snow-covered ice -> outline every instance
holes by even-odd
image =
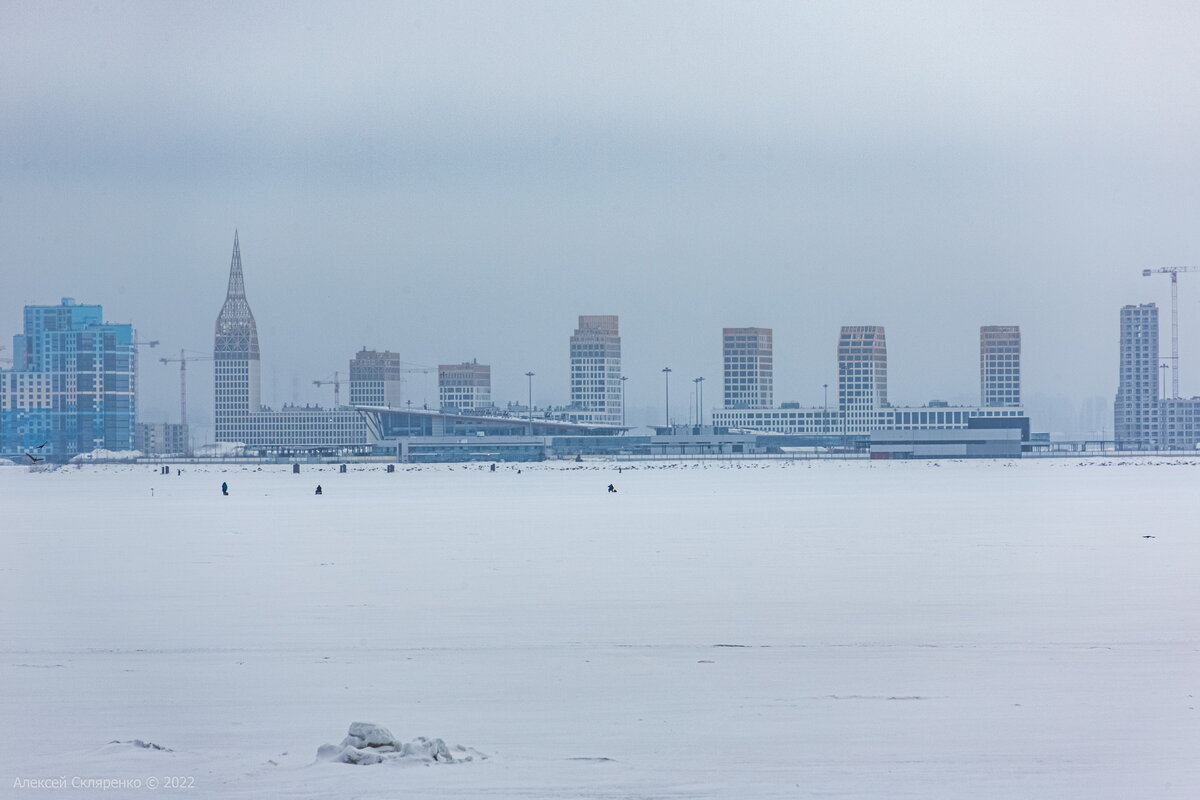
[[[339,745],[325,744],[317,749],[317,760],[358,765],[372,765],[390,762],[401,762],[431,764],[467,763],[486,756],[473,748],[457,745],[451,748],[440,738],[419,737],[409,742],[400,742],[387,729],[374,724],[357,722],[351,724],[347,735]]]
[[[189,797],[790,798],[1200,798],[1200,585],[1199,458],[996,462],[731,462],[631,464],[458,465],[336,468],[185,465],[176,477],[147,464],[0,470],[0,677],[0,788],[17,797],[148,796],[148,779],[187,778]],[[315,757],[356,719],[387,726],[362,739],[361,753],[441,740],[456,763],[391,759],[362,768]],[[75,779],[141,781],[141,788],[71,789]],[[62,777],[66,788],[29,783]]]

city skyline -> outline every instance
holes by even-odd
[[[244,402],[233,404],[246,411],[254,407],[269,412],[272,407],[262,402],[253,402],[253,398],[260,397],[259,382],[259,349],[256,332],[256,323],[246,297],[238,234],[235,230],[225,301],[217,318],[213,372],[215,377],[220,378],[222,373],[239,373],[232,384],[227,379],[215,381],[216,400],[214,407],[220,408],[231,404],[221,402],[223,397],[232,393],[225,386],[235,386],[234,394],[245,394]],[[1020,382],[1021,342],[1020,326],[1006,325],[980,326],[980,340],[979,363],[982,406],[1008,406],[1020,407],[1021,386]],[[491,402],[490,387],[490,365],[480,365],[477,360],[456,365],[441,365],[435,370],[431,368],[412,369],[404,368],[398,354],[389,351],[379,352],[363,349],[350,361],[345,382],[350,389],[348,404],[354,404],[353,397],[355,391],[354,374],[357,367],[364,375],[369,368],[360,364],[377,365],[382,379],[385,360],[388,369],[396,370],[396,375],[388,374],[389,382],[379,384],[379,403],[361,402],[366,405],[395,404],[400,396],[404,379],[400,372],[433,372],[438,375],[438,402],[433,404],[423,401],[420,406],[436,409],[445,406],[445,378],[447,369],[482,370],[486,404]],[[887,351],[883,326],[842,326],[838,349],[839,371],[843,377],[850,373],[846,366],[858,366],[853,361],[860,356],[846,356],[858,351],[848,346],[858,344],[878,345],[878,352],[868,349],[861,352],[876,353],[866,358],[863,365],[870,367],[865,361],[877,361],[873,374],[869,368],[860,371],[868,380],[860,388],[866,388],[871,395],[879,394],[863,409],[890,406],[913,408],[923,404],[915,403],[891,404],[887,398]],[[731,373],[731,369],[744,369],[743,365],[731,364],[731,355],[742,354],[743,350],[731,350],[731,347],[747,347],[747,344],[733,344],[735,340],[745,339],[760,348],[744,351],[755,356],[764,358],[766,397],[770,395],[772,354],[772,331],[768,328],[724,328],[722,353],[725,364],[722,377],[727,389],[723,404],[704,404],[705,415],[719,409],[744,408],[772,408],[772,404],[766,402],[748,406],[729,392],[731,376],[751,373]],[[604,341],[591,338],[580,338],[581,333],[588,333],[588,337],[606,333],[614,336],[616,358],[612,362],[613,376],[620,376],[620,337],[616,336],[618,319],[617,315],[601,316],[580,315],[578,319],[579,326],[571,337],[571,361],[573,373],[587,360],[577,357],[591,353],[576,353],[577,342]],[[1117,400],[1115,404],[1115,438],[1124,441],[1136,440],[1144,447],[1147,439],[1156,439],[1157,433],[1151,438],[1140,434],[1134,437],[1121,431],[1122,412],[1120,408],[1122,393],[1126,391],[1125,364],[1126,337],[1124,313],[1134,306],[1127,306],[1122,309],[1121,346],[1121,380],[1117,390]],[[683,417],[675,414],[676,404],[672,404],[672,420],[681,423],[686,419],[689,423],[694,421],[693,411],[700,408],[694,395],[687,399],[689,409]],[[1181,425],[1191,429],[1193,409],[1190,404],[1174,407],[1163,406],[1163,413],[1174,415],[1177,409],[1185,409],[1186,419],[1180,418]],[[839,380],[838,404],[849,402],[846,410],[854,414],[856,401],[847,400],[846,387],[855,388],[853,381],[862,379],[855,378],[845,385]],[[570,404],[551,402],[533,405],[546,409],[579,409],[574,396]],[[237,441],[244,438],[228,430],[221,434],[219,419],[216,423],[216,441]],[[996,383],[1015,379],[988,377],[997,372],[1014,374],[1016,383]],[[779,406],[787,408],[804,407],[812,410],[816,405],[803,406],[793,401],[783,401]],[[315,385],[336,384],[338,372],[334,371],[333,380],[313,381]],[[294,414],[299,410],[300,406],[284,403],[280,406]],[[53,311],[55,307],[25,306],[26,317],[33,310],[40,308]],[[197,421],[189,416],[192,425],[202,429],[206,426],[206,420]],[[141,418],[138,422],[163,424],[164,420]],[[571,390],[572,394],[577,393],[576,385],[583,373],[576,374]],[[21,352],[23,348],[20,343],[21,336],[16,336],[14,351]],[[609,422],[615,423],[620,420],[621,411],[617,410]],[[946,401],[935,399],[930,402],[933,407],[942,406]],[[65,298],[62,303],[64,307],[74,303],[71,298]],[[139,345],[154,345],[159,343],[140,340]],[[1152,360],[1159,361],[1157,343]],[[237,359],[237,363],[230,369],[229,357]],[[969,404],[951,403],[956,407],[966,408]],[[598,375],[608,372],[610,368],[602,368]],[[1156,369],[1154,387],[1159,385]],[[1154,303],[1142,307],[1154,310]],[[179,359],[159,359],[165,363]],[[879,380],[879,388],[875,388],[874,380]],[[583,344],[584,349],[597,345]],[[828,403],[826,392],[822,403]],[[532,392],[532,379],[527,388]],[[621,376],[623,384],[628,376]],[[330,409],[334,404],[323,404]],[[1153,331],[1159,331],[1156,323]],[[849,394],[865,394],[860,391]],[[730,419],[723,424],[732,424]],[[692,381],[703,380],[703,376]],[[1158,365],[1166,368],[1166,363]]]

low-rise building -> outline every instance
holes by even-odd
[[[180,423],[138,423],[135,430],[134,449],[148,456],[171,455],[190,455],[190,447],[188,426]]]

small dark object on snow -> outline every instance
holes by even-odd
[[[317,485],[315,492],[316,495],[322,495],[323,491],[321,485]]]
[[[607,489],[609,493],[616,493],[617,491],[614,485],[610,483]]]
[[[226,481],[221,484],[221,491],[224,496],[228,496],[229,492],[228,491],[228,485]]]
[[[124,741],[116,740],[109,741],[109,744],[127,744],[138,748],[168,752],[174,752],[169,748],[165,747],[152,742],[145,741],[138,739]]]
[[[1155,536],[1151,535],[1143,535],[1142,538],[1147,539],[1151,539],[1156,538]]]

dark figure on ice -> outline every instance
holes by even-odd
[[[221,491],[224,496],[228,496],[229,492],[228,491],[228,485],[226,481],[221,484]]]
[[[316,495],[322,495],[323,493],[321,485],[317,485],[315,492]]]
[[[614,485],[610,483],[608,486],[607,491],[610,493],[616,493],[617,491]]]

